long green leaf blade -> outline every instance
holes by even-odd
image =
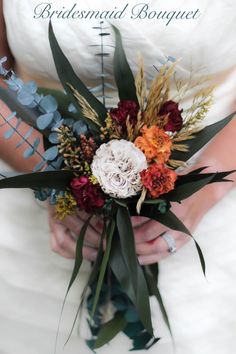
[[[139,295],[135,294],[133,287],[131,283],[130,275],[127,267],[123,258],[119,239],[116,236],[113,241],[111,256],[109,262],[112,270],[114,274],[120,283],[123,290],[127,295],[135,306],[140,318],[142,323],[151,335],[153,335],[152,327],[151,322],[151,314],[149,300],[149,295],[146,281],[142,270],[139,265],[138,272],[138,276],[139,282],[138,291]]]
[[[66,190],[71,180],[74,176],[74,172],[70,171],[50,171],[46,172],[41,172],[25,174],[16,174],[8,178],[0,179],[0,189],[13,188],[29,188],[34,190],[40,188],[50,188],[62,190]]]
[[[121,313],[117,313],[113,319],[103,325],[101,329],[95,342],[94,349],[97,349],[108,343],[110,341],[120,332],[127,326],[127,322],[124,317],[125,316]]]
[[[172,159],[180,160],[185,161],[189,160],[194,154],[202,148],[213,138],[232,120],[235,115],[235,112],[225,118],[221,120],[220,121],[208,126],[199,132],[193,135],[196,137],[193,139],[188,140],[184,141],[184,145],[185,144],[189,147],[189,151],[187,152],[174,151],[171,156]]]
[[[169,210],[164,214],[160,214],[159,212],[155,211],[155,208],[151,208],[153,209],[149,212],[145,211],[145,213],[141,212],[140,216],[145,216],[151,219],[155,220],[159,222],[170,229],[182,232],[190,236],[193,240],[195,244],[198,254],[202,269],[204,276],[206,276],[206,266],[203,254],[199,245],[193,236],[190,232],[178,217],[170,210]]]
[[[57,346],[59,331],[60,327],[63,313],[67,297],[70,290],[79,272],[83,259],[82,251],[85,237],[87,229],[88,229],[89,223],[93,215],[91,215],[84,224],[81,230],[77,240],[76,247],[76,251],[75,262],[71,278],[64,298],[62,306],[58,325],[55,343],[55,353],[56,351]]]
[[[118,207],[117,216],[117,226],[120,238],[121,250],[125,264],[127,268],[129,280],[127,278],[126,282],[129,281],[132,285],[132,293],[134,297],[134,304],[142,322],[149,334],[153,335],[153,331],[151,317],[151,313],[149,301],[149,297],[147,285],[142,269],[138,262],[136,253],[135,248],[135,243],[133,229],[128,208]]]
[[[75,88],[86,100],[90,105],[97,113],[102,123],[104,122],[107,116],[107,111],[103,104],[89,91],[85,85],[77,76],[68,60],[62,51],[55,36],[52,25],[50,21],[49,28],[49,39],[54,61],[59,78],[63,86],[69,97],[72,101],[76,107],[78,111],[78,118],[83,120],[89,125],[92,130],[99,132],[99,126],[94,123],[90,120],[84,117],[82,114],[81,108],[74,96],[72,91],[68,84]]]
[[[151,209],[150,212],[145,211],[145,213],[140,212],[142,213],[139,215],[144,216],[149,217],[149,218],[157,221],[167,227],[173,230],[182,232],[190,236],[192,236],[190,232],[186,227],[177,217],[171,210],[168,210],[165,214],[161,214],[155,207]]]
[[[102,261],[103,251],[103,241],[105,233],[105,223],[101,238],[97,256],[95,263],[93,265],[92,270],[90,274],[87,282],[83,290],[80,298],[80,302],[76,312],[70,332],[66,341],[65,344],[66,345],[69,341],[73,332],[75,325],[82,307],[85,300],[85,297],[88,289],[90,285],[92,285],[97,278],[100,266]]]
[[[123,256],[131,277],[131,281],[133,285],[134,293],[137,294],[138,282],[138,266],[137,257],[135,249],[135,243],[133,229],[128,209],[127,207],[118,207],[117,216],[117,226],[120,237],[121,247]]]
[[[212,183],[223,182],[229,182],[229,180],[226,180],[225,177],[235,172],[235,170],[231,170],[233,171],[229,171],[217,173],[211,173],[195,174],[191,173],[186,175],[180,176],[177,181],[175,189],[164,196],[164,198],[168,199],[170,201],[175,201],[179,202],[189,197],[207,185]]]
[[[92,319],[94,317],[97,306],[103,283],[107,267],[109,259],[111,249],[112,241],[115,229],[115,221],[112,219],[108,227],[107,236],[107,244],[106,248],[102,262],[98,279],[95,295],[93,306],[91,314]]]
[[[114,25],[112,27],[115,33],[116,44],[116,48],[114,54],[114,71],[115,79],[118,90],[120,100],[130,100],[134,101],[138,103],[134,78],[131,69],[127,60],[126,55],[124,51],[120,32]]]
[[[196,181],[190,182],[176,186],[176,188],[165,196],[170,201],[175,201],[179,202],[186,199],[195,193],[200,190],[208,184],[214,179],[215,175],[216,174],[212,174],[209,176],[204,176],[204,175]]]
[[[90,215],[86,222],[84,224],[82,228],[78,237],[76,245],[76,252],[74,268],[72,274],[67,291],[67,293],[68,293],[76,278],[79,272],[80,268],[82,264],[83,259],[83,255],[82,253],[84,241],[87,229],[88,229],[90,221],[93,215]]]
[[[152,265],[150,266],[146,266],[144,267],[145,271],[145,273],[150,293],[151,291],[151,295],[154,295],[156,298],[159,304],[162,314],[164,320],[169,330],[171,337],[173,338],[172,330],[171,327],[166,309],[165,310],[164,302],[163,302],[161,294],[158,288],[157,281],[155,274],[153,274],[153,269]],[[157,268],[157,272],[158,270],[158,264],[154,264]]]
[[[109,261],[110,266],[114,274],[120,283],[123,290],[128,296],[134,305],[136,302],[136,295],[134,292],[134,290],[130,280],[130,276],[125,262],[123,257],[119,238],[117,234],[113,239],[113,241],[111,253]]]

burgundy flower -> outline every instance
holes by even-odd
[[[139,108],[136,102],[129,100],[123,100],[118,103],[118,108],[113,108],[110,110],[110,114],[113,120],[115,121],[121,126],[122,130],[126,130],[126,120],[128,116],[130,117],[130,121],[133,126],[137,121],[137,117],[139,109]]]
[[[183,119],[181,113],[182,115],[183,110],[179,110],[178,105],[179,104],[171,100],[170,101],[166,101],[163,105],[159,113],[161,114],[159,115],[168,115],[168,121],[166,125],[164,127],[165,131],[169,131],[174,132],[181,130],[181,129],[183,125]]]
[[[102,193],[100,186],[98,184],[94,185],[87,176],[83,176],[78,178],[74,178],[71,182],[70,187],[71,185],[72,192],[77,202],[79,209],[83,210],[89,213],[93,212],[95,209],[103,207],[105,200]]]

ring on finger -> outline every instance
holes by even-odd
[[[172,254],[176,253],[177,250],[176,245],[175,239],[168,233],[164,233],[161,237],[165,240],[168,246],[168,252]]]

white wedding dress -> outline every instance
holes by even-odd
[[[50,250],[46,208],[37,203],[29,190],[1,190],[0,195],[0,354],[53,354],[56,333],[62,302],[71,273],[73,262],[61,258]],[[236,190],[233,190],[205,216],[195,233],[204,253],[207,265],[207,281],[203,277],[194,245],[191,242],[178,252],[161,263],[160,287],[169,315],[176,344],[176,354],[231,354],[236,352],[236,230],[235,226],[236,204]],[[156,72],[153,66],[167,54],[181,59],[177,71],[184,81],[188,78],[191,66],[198,72],[197,77],[210,75],[219,85],[216,91],[215,104],[208,115],[208,123],[224,117],[233,111],[236,97],[236,0],[199,0],[195,1],[167,0],[145,1],[154,9],[160,10],[165,9],[193,10],[199,8],[202,16],[195,20],[177,20],[166,26],[165,21],[149,20],[109,20],[120,28],[128,58],[134,70],[136,69],[136,55],[140,50],[144,56],[147,73],[152,75]],[[16,70],[24,79],[33,78],[42,86],[58,86],[57,77],[49,47],[47,32],[48,20],[37,20],[33,18],[33,10],[39,0],[4,0],[4,12],[7,28],[8,40],[17,64]],[[99,43],[99,37],[92,27],[99,25],[97,20],[71,20],[53,19],[53,26],[59,42],[76,71],[89,86],[94,85],[94,78],[99,72],[95,64],[100,58],[95,56],[96,50],[88,45]],[[86,354],[91,353],[80,336],[75,332],[67,346],[63,348],[64,342],[70,330],[79,300],[82,284],[87,275],[85,267],[79,281],[74,287],[67,302],[60,331],[57,353],[73,354],[77,353]],[[162,339],[150,350],[150,354],[174,354],[170,338],[161,318],[156,314],[157,328]],[[104,354],[128,353],[131,344],[122,333],[108,345],[97,352]],[[106,9],[123,6],[127,1],[82,0],[78,2],[79,9]],[[75,1],[61,1],[51,0],[52,5],[69,8]],[[110,44],[115,42],[113,36],[106,39]],[[3,171],[7,168],[1,161],[0,170]],[[111,64],[112,55],[106,62]],[[138,2],[130,1],[130,6]]]

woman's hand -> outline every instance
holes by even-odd
[[[169,232],[175,241],[177,250],[183,246],[190,238],[186,235],[182,233],[169,230],[158,222],[142,217],[133,217],[132,222],[134,229],[135,240],[136,246],[136,250],[140,264],[149,264],[157,262],[170,255],[166,241],[159,235],[167,231]],[[51,233],[51,237],[50,241],[52,250],[65,258],[75,259],[76,244],[76,240],[84,223],[87,219],[89,215],[83,212],[79,212],[75,215],[69,216],[62,221],[55,219],[55,208],[49,205],[49,222]],[[100,243],[103,226],[102,220],[95,216],[91,221],[86,234],[83,250],[83,257],[89,261],[93,261],[96,259],[98,248]],[[178,216],[189,229],[192,230],[197,219],[198,219],[196,214],[193,218],[189,201],[186,201],[182,204],[174,204],[172,210]],[[195,211],[200,209],[194,208]]]
[[[66,217],[63,221],[56,219],[55,215],[56,215],[54,206],[49,205],[49,223],[51,235],[50,242],[52,250],[62,256],[69,259],[74,259],[76,251],[76,242],[77,238],[80,233],[81,229],[88,217],[87,213],[79,212],[77,214]],[[83,257],[90,261],[95,261],[97,256],[97,252],[100,242],[101,236],[101,232],[97,231],[102,229],[102,224],[99,218],[94,217],[91,222],[88,228],[85,239],[84,243],[83,252]]]
[[[166,232],[174,239],[177,251],[187,243],[191,238],[187,235],[181,232],[170,230],[159,223],[143,217],[133,217],[132,222],[134,230],[136,251],[140,265],[145,265],[158,262],[172,254],[168,251],[168,244],[160,235]],[[172,203],[172,210],[175,214],[191,232],[193,231],[202,218],[207,212],[225,193],[225,183],[209,185],[181,203]],[[79,212],[75,215],[66,217],[63,221],[55,219],[55,210],[53,206],[49,206],[49,221],[51,232],[51,246],[54,251],[64,257],[73,259],[75,258],[76,240],[84,223],[87,219],[89,215],[83,212]],[[86,260],[93,261],[96,259],[98,248],[100,243],[103,226],[102,220],[95,216],[91,221],[90,225],[86,234],[83,250],[83,255]]]
[[[168,244],[162,236],[166,232],[172,237],[177,251],[187,243],[191,238],[187,234],[180,232],[171,230],[161,224],[157,222],[152,220],[146,219],[146,223],[139,226],[134,227],[134,231],[136,244],[136,251],[140,265],[146,265],[158,262],[167,257],[171,255]],[[181,204],[174,203],[171,210],[183,223],[189,230],[189,231],[193,231],[197,223],[200,218],[199,212],[195,209],[195,211],[191,210],[190,203],[189,201],[186,201]],[[141,218],[135,217],[137,223],[138,221]]]

